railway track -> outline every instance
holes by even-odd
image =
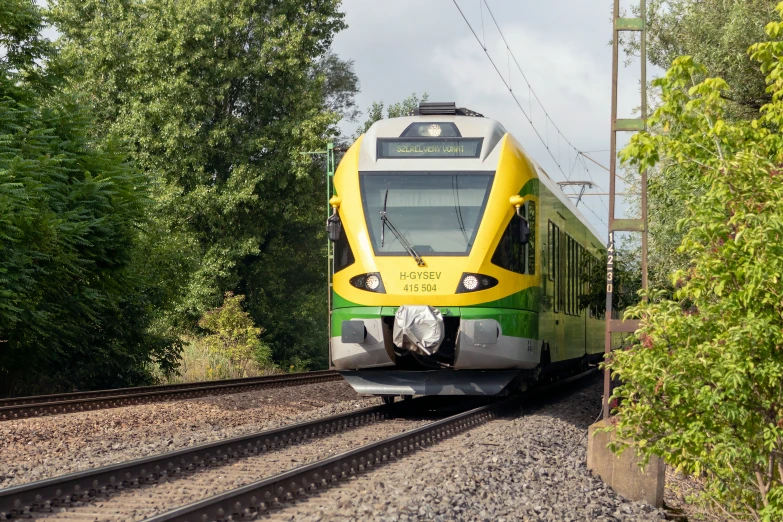
[[[140,404],[223,394],[236,393],[263,388],[283,387],[339,380],[343,378],[336,372],[332,371],[317,371],[310,372],[205,382],[153,386],[50,395],[0,399],[0,421],[119,407]]]
[[[474,401],[466,401],[460,406],[450,403],[450,410],[436,407],[438,398],[426,398],[364,409],[245,436],[13,487],[0,491],[0,519],[19,519],[43,516],[57,518],[61,507],[75,506],[63,515],[69,520],[89,519],[96,520],[120,520],[144,518],[151,521],[221,521],[253,518],[286,503],[333,485],[352,475],[365,472],[486,422],[519,404],[519,396],[477,407]],[[300,463],[307,450],[299,447],[286,453],[286,448],[293,444],[311,443],[316,438],[326,439],[314,445],[311,461],[292,469],[281,469],[290,459]],[[587,375],[590,371],[538,390],[543,392]],[[410,419],[411,415],[420,415],[424,412],[441,416],[436,420]],[[348,438],[354,447],[336,454],[337,449],[343,449]],[[331,451],[320,447],[325,443],[331,444]],[[137,487],[146,493],[136,494]]]

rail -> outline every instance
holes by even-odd
[[[335,371],[317,371],[293,374],[287,374],[218,381],[152,386],[83,392],[4,399],[0,399],[0,421],[118,407],[155,402],[241,392],[257,389],[290,386],[340,380],[341,376]]]

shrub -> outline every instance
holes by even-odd
[[[260,339],[263,329],[255,326],[249,314],[243,310],[241,304],[244,299],[244,295],[235,295],[231,292],[227,292],[222,306],[205,314],[199,322],[199,326],[211,333],[203,339],[210,352],[226,357],[230,363],[242,369],[244,375],[246,375],[250,365],[253,361],[262,367],[271,367],[271,350]]]
[[[685,234],[679,249],[691,261],[671,277],[677,292],[668,300],[661,291],[650,293],[650,301],[629,310],[626,315],[641,318],[641,326],[631,347],[613,353],[608,362],[613,373],[623,381],[612,396],[621,404],[616,410],[616,430],[642,456],[658,455],[679,471],[704,479],[706,497],[726,516],[742,519],[783,520],[783,283],[783,141],[780,134],[783,117],[783,41],[754,44],[751,55],[762,64],[773,97],[755,121],[729,122],[726,117],[725,82],[718,78],[704,78],[707,72],[689,57],[675,59],[665,77],[654,82],[661,90],[661,104],[648,123],[655,132],[636,135],[621,156],[642,169],[665,161],[702,180],[704,192],[679,195],[686,201],[687,217],[678,224]],[[781,38],[783,24],[776,22],[766,26],[770,38]],[[776,9],[783,17],[783,2]]]

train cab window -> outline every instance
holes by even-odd
[[[519,240],[520,226],[520,220],[515,216],[512,217],[502,236],[498,245],[491,259],[492,263],[500,267],[513,272],[523,274],[525,270],[525,246],[520,244]]]
[[[373,250],[376,256],[407,256],[409,252],[403,243],[408,243],[421,257],[434,256],[468,256],[472,248],[486,207],[494,175],[492,172],[457,172],[443,171],[421,172],[360,172],[359,179],[363,208]],[[381,220],[382,212],[388,221]],[[398,233],[391,233],[390,226]],[[405,240],[400,240],[397,234]]]
[[[338,239],[333,245],[334,263],[334,274],[346,268],[355,262],[355,258],[350,245],[348,241],[346,232],[343,230]]]
[[[531,201],[522,206],[520,210],[523,217],[528,220],[530,231],[529,241],[527,245],[520,244],[519,239],[521,220],[513,216],[500,240],[491,260],[493,264],[505,269],[521,274],[535,274],[535,203]]]

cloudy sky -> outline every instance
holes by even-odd
[[[362,86],[358,101],[363,110],[374,101],[394,103],[413,93],[428,93],[430,101],[452,101],[500,121],[557,182],[566,179],[503,83],[452,0],[396,0],[389,2],[366,0],[344,0],[343,7],[349,28],[337,35],[333,48],[341,57],[353,59]],[[600,186],[594,192],[605,192],[609,189],[607,172],[588,162],[589,173],[577,162],[565,139],[581,150],[608,166],[611,70],[611,2],[607,0],[560,0],[548,2],[537,0],[488,0],[489,5],[517,61],[551,120],[563,133],[561,139],[539,105],[532,101],[532,118],[536,128],[549,142],[549,148],[571,180],[593,180]],[[510,84],[524,110],[531,113],[528,88],[509,55],[485,6],[480,12],[480,0],[456,0],[505,78]],[[620,116],[629,116],[639,102],[639,75],[637,62],[621,73]],[[603,236],[606,232],[607,198],[594,196],[583,199],[584,204],[595,213],[583,211]],[[346,123],[343,128],[352,133],[357,125]]]

